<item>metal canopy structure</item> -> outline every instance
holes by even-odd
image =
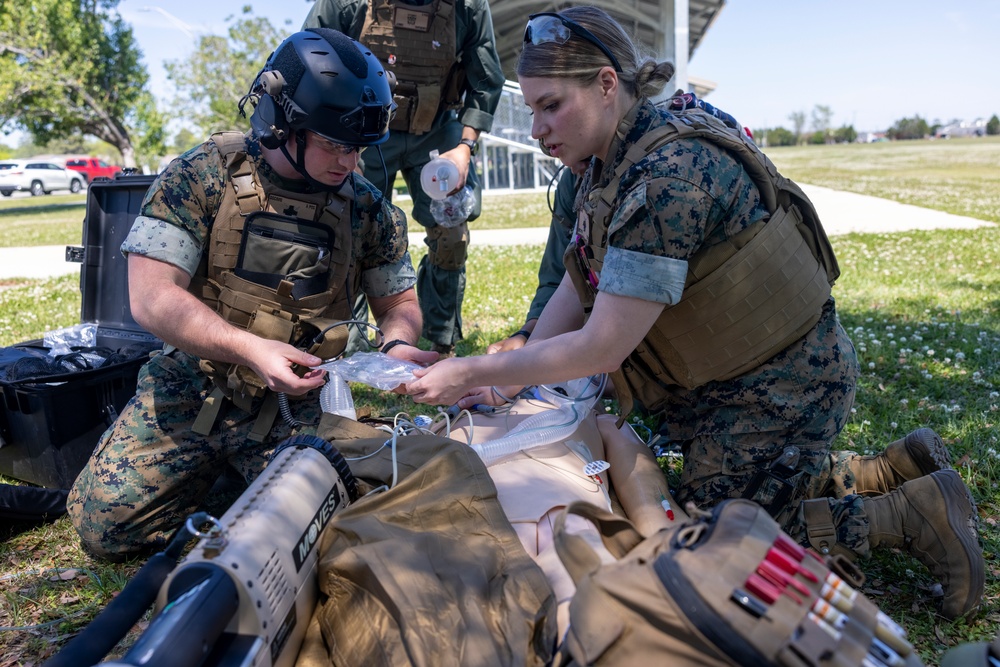
[[[687,58],[692,55],[721,9],[725,4],[725,0],[592,0],[588,2],[540,2],[536,0],[491,0],[490,5],[499,55],[506,78],[515,80],[514,68],[521,48],[525,24],[528,14],[544,11],[557,11],[574,5],[587,4],[599,7],[619,21],[628,33],[659,59],[675,61],[675,46],[687,41]],[[675,62],[680,75],[682,63]],[[687,6],[686,17],[681,11]],[[686,60],[682,66],[686,73]]]
[[[482,135],[483,152],[478,160],[482,172],[484,189],[496,192],[546,188],[560,168],[559,162],[542,154],[531,135],[531,117],[522,99],[514,70],[522,45],[524,27],[529,13],[555,11],[579,4],[591,4],[599,7],[613,16],[640,45],[642,51],[658,59],[672,61],[677,71],[672,83],[663,92],[670,95],[677,88],[693,90],[701,97],[714,89],[714,84],[693,79],[687,75],[687,63],[727,0],[592,0],[588,3],[572,2],[540,2],[536,0],[491,0],[490,6],[501,65],[508,80],[495,115],[492,131]]]

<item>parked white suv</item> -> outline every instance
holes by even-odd
[[[85,187],[85,180],[80,173],[66,169],[52,162],[29,159],[25,160],[0,160],[0,194],[8,198],[15,191],[28,191],[34,196],[50,193],[55,190],[68,190],[75,194]]]

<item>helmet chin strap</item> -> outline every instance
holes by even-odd
[[[313,187],[320,190],[325,190],[334,193],[338,192],[348,180],[346,177],[339,185],[333,186],[321,182],[312,177],[305,168],[304,159],[306,139],[304,130],[295,130],[296,154],[296,158],[293,159],[287,148],[288,141],[287,140],[280,146],[280,150],[286,159],[301,176]]]

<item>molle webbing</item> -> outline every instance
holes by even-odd
[[[674,377],[675,383],[690,388],[712,380],[732,378],[758,366],[802,336],[815,325],[823,305],[831,295],[825,272],[808,250],[796,226],[800,220],[797,210],[777,212],[751,241],[706,279],[697,282],[685,290],[685,297],[674,307],[666,307],[644,341],[656,353],[678,356],[688,373],[686,377]]]
[[[758,189],[770,217],[751,226],[721,244],[703,248],[690,259],[687,283],[680,303],[666,307],[654,326],[613,379],[620,394],[624,394],[623,412],[631,408],[631,394],[641,397],[647,408],[656,409],[657,397],[663,397],[662,385],[678,385],[691,389],[711,381],[729,379],[755,368],[797,340],[816,324],[839,271],[833,251],[811,204],[796,186],[779,174],[773,164],[748,140],[702,112],[690,111],[647,133],[630,148],[605,187],[590,196],[585,210],[592,211],[588,267],[598,273],[602,267],[612,209],[623,176],[630,167],[672,140],[700,137],[720,146],[739,159]],[[587,289],[580,293],[585,306],[592,301],[595,290]],[[583,269],[579,262],[567,262],[574,274]],[[577,290],[590,284],[576,277]]]
[[[391,130],[420,134],[429,130],[440,108],[457,108],[459,97],[455,86],[461,87],[461,82],[456,79],[461,69],[457,62],[454,0],[436,0],[428,5],[418,6],[384,0],[372,0],[359,40],[396,76],[397,85],[393,95],[398,108],[390,126]]]
[[[351,319],[348,285],[358,281],[352,266],[351,189],[347,184],[336,194],[325,192],[308,194],[285,191],[260,181],[254,163],[246,154],[245,136],[237,132],[223,132],[212,136],[227,169],[229,187],[224,189],[201,265],[192,280],[189,290],[230,324],[264,338],[294,344],[311,339],[333,322]],[[319,292],[296,298],[290,282],[282,281],[274,288],[243,279],[236,272],[246,221],[250,215],[268,211],[310,222],[317,222],[329,228],[333,240],[326,282],[318,284]],[[264,381],[248,367],[202,359],[200,366],[222,392],[243,410],[252,411],[259,407],[257,400],[268,393]],[[339,355],[346,346],[346,332],[339,326],[318,342],[311,343],[307,351],[324,359]],[[197,427],[210,430],[221,404],[217,397],[207,403]],[[265,436],[271,425],[265,414],[259,426]],[[279,201],[283,210],[273,211]]]

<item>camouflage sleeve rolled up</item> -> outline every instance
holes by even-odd
[[[608,252],[601,273],[600,289],[608,293],[635,297],[670,305],[680,300],[687,273],[688,260],[704,247],[721,243],[766,215],[756,187],[737,159],[716,146],[697,138],[672,142],[637,163],[626,173],[613,206],[613,214],[609,225]]]
[[[357,177],[355,181],[356,205],[358,209],[353,217],[355,258],[362,271],[362,288],[368,296],[381,297],[397,294],[413,287],[416,282],[416,275],[409,255],[406,217],[402,210],[390,203],[365,179]]]
[[[198,266],[213,221],[219,206],[225,185],[225,172],[221,158],[214,142],[207,142],[174,159],[152,184],[143,201],[140,212],[122,246],[122,252],[141,254],[175,265],[193,275]]]

